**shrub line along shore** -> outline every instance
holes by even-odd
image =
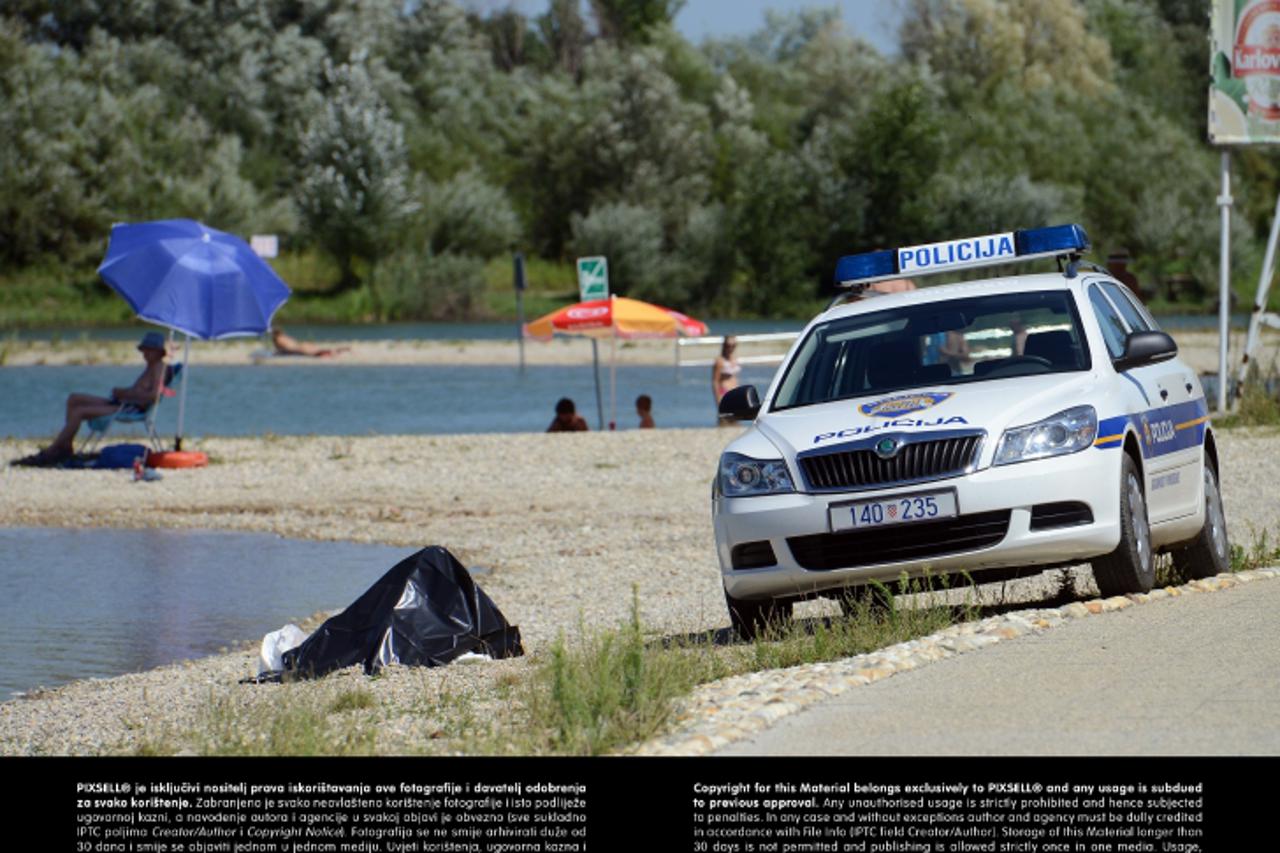
[[[429,544],[443,544],[469,565],[489,567],[482,585],[522,633],[532,657],[544,653],[558,636],[581,637],[628,622],[634,589],[641,619],[652,643],[702,636],[727,627],[709,516],[709,483],[729,431],[711,428],[566,435],[527,434],[209,439],[200,444],[213,463],[207,469],[168,472],[162,481],[132,483],[127,472],[0,469],[0,526],[207,528],[278,533],[285,536],[404,545],[407,553]],[[287,685],[238,685],[236,680],[253,673],[257,647],[246,646],[213,657],[111,679],[79,682],[0,704],[0,751],[7,753],[98,753],[157,748],[156,739],[190,750],[189,738],[226,720],[239,721],[288,701],[326,710],[322,718],[363,733],[359,749],[383,753],[445,753],[466,750],[464,730],[476,720],[501,719],[513,702],[512,687],[529,666],[529,658],[427,670],[396,667],[376,680],[347,671],[316,682]],[[1280,435],[1273,430],[1232,430],[1220,433],[1223,496],[1233,541],[1248,545],[1255,532],[1280,529],[1274,483],[1280,480]],[[1057,590],[1051,574],[1021,587],[1028,607]],[[0,441],[0,460],[33,451],[34,441]],[[800,607],[801,617],[836,613],[829,601]],[[301,615],[283,608],[273,629]],[[343,607],[364,590],[362,585],[332,607]],[[342,698],[355,690],[368,699]]]
[[[193,342],[191,358],[194,364],[286,366],[367,365],[517,365],[519,344],[514,340],[366,340],[322,342],[325,347],[350,347],[350,351],[333,357],[317,358],[270,356],[270,343],[256,338],[211,342]],[[136,340],[108,341],[76,339],[54,342],[46,340],[0,340],[0,363],[8,366],[137,364]],[[526,340],[524,346],[526,362],[529,366],[590,364],[592,356],[590,340],[578,337],[557,337],[549,342]],[[1218,348],[1216,331],[1175,331],[1181,357],[1199,373],[1217,373]],[[626,365],[672,365],[675,360],[675,343],[671,340],[619,341],[616,350],[618,363]],[[1280,331],[1265,328],[1253,361],[1265,371],[1280,359]],[[789,342],[745,343],[741,355],[783,354]],[[1231,335],[1232,370],[1237,367],[1246,336],[1238,330]],[[703,347],[689,358],[709,359],[715,355],[714,347]],[[608,362],[609,341],[602,341],[601,359]]]

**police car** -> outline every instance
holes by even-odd
[[[737,387],[722,398],[720,415],[752,424],[723,451],[713,490],[713,521],[724,589],[734,628],[747,637],[790,613],[792,602],[823,595],[848,600],[870,590],[869,582],[967,573],[979,582],[1088,561],[1103,596],[1148,591],[1154,582],[1154,555],[1167,551],[1184,577],[1206,577],[1229,569],[1229,547],[1218,483],[1218,455],[1203,390],[1194,371],[1177,358],[1177,347],[1127,288],[1080,258],[1089,245],[1082,227],[1063,225],[848,256],[837,265],[837,284],[848,293],[806,326],[761,399],[753,386]],[[874,282],[1056,256],[1060,272],[991,279],[883,294],[869,292]]]

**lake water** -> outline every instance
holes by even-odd
[[[528,367],[522,375],[515,366],[390,365],[256,366],[201,365],[195,357],[187,378],[186,436],[218,435],[305,434],[333,435],[513,432],[546,430],[559,397],[571,397],[593,431],[599,427],[591,365]],[[49,438],[60,425],[67,395],[75,391],[106,395],[111,387],[131,384],[139,370],[132,366],[26,366],[0,368],[0,437]],[[617,411],[620,430],[637,426],[633,400],[642,393],[652,397],[654,418],[660,427],[699,427],[715,425],[715,409],[708,368],[682,368],[678,374],[672,366],[620,366],[617,370]],[[162,434],[172,435],[176,427],[178,400],[164,399],[157,421]],[[743,382],[756,384],[763,395],[776,367],[747,367],[742,371]],[[609,371],[602,363],[601,375],[605,422],[609,419]]]
[[[207,655],[232,642],[256,639],[292,620],[348,605],[396,563],[417,549],[361,544],[290,540],[266,534],[162,530],[73,529],[0,529],[0,700],[41,685],[52,686],[87,677],[108,677]]]

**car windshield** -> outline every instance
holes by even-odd
[[[788,367],[771,408],[775,411],[896,390],[974,382],[1014,376],[1088,370],[1091,364],[1073,298],[1065,290],[1022,292],[946,300],[841,318],[813,326]]]

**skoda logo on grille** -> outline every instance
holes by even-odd
[[[881,439],[875,444],[874,449],[877,456],[883,459],[889,459],[896,455],[902,444],[901,440],[895,437],[886,437]]]

